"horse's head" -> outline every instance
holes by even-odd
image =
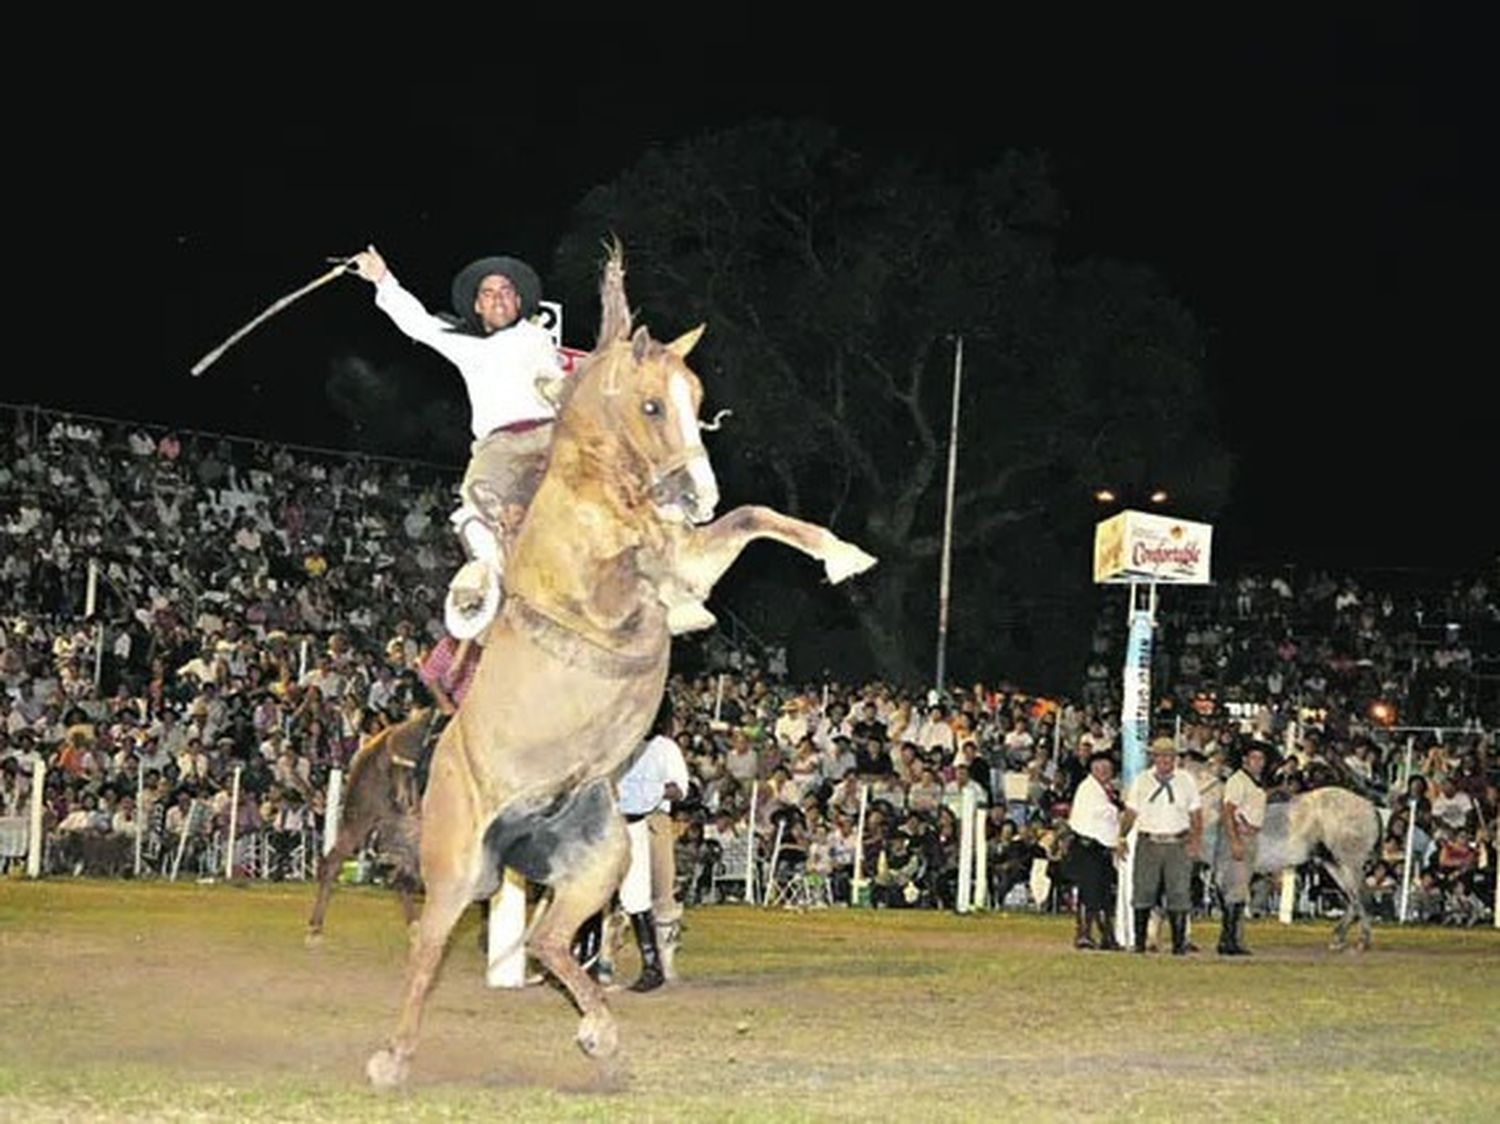
[[[644,326],[631,331],[633,319],[625,296],[623,254],[617,242],[611,248],[601,285],[602,316],[599,341],[565,412],[591,410],[626,455],[659,517],[676,522],[704,523],[712,519],[719,500],[718,485],[700,433],[698,414],[702,399],[701,383],[684,360],[705,330],[701,326],[666,344],[653,340]]]
[[[660,517],[674,521],[702,523],[712,520],[719,500],[718,484],[700,434],[698,414],[703,396],[700,381],[684,360],[703,332],[702,325],[665,345],[652,339],[644,327],[637,329],[628,343],[628,354],[621,354],[612,372],[616,386],[606,391],[621,439],[646,464],[648,494]]]

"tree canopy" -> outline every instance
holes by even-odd
[[[851,586],[842,610],[809,620],[804,596],[731,604],[823,662],[905,678],[931,675],[955,346],[964,340],[949,666],[960,678],[1008,679],[1039,688],[1074,688],[1083,664],[1079,597],[1090,597],[1091,492],[1100,485],[1170,488],[1185,516],[1209,516],[1226,496],[1231,463],[1218,442],[1204,376],[1204,343],[1193,317],[1147,268],[1108,260],[1062,261],[1055,244],[1066,215],[1042,154],[1011,152],[990,168],[956,175],[903,160],[873,161],[845,147],[833,130],[815,122],[756,123],[654,151],[580,201],[559,249],[556,274],[575,308],[590,308],[604,239],[616,234],[626,245],[630,295],[643,321],[665,338],[701,320],[710,328],[693,361],[705,383],[706,408],[735,411],[711,447],[729,498],[767,502],[830,527],[880,556],[882,565]],[[837,657],[808,636],[838,639]]]

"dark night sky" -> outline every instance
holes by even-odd
[[[1400,21],[1317,25],[1222,28],[1076,27],[1041,43],[995,36],[967,49],[938,44],[906,54],[722,34],[657,52],[642,35],[539,27],[534,63],[512,48],[490,82],[411,84],[386,71],[380,81],[201,74],[146,95],[131,81],[101,82],[109,122],[82,142],[42,121],[24,127],[36,170],[25,211],[46,234],[45,316],[67,342],[59,355],[14,363],[1,399],[315,442],[328,429],[324,385],[334,359],[410,357],[410,349],[371,306],[364,283],[342,280],[268,322],[198,381],[187,375],[192,362],[267,304],[322,272],[322,257],[376,241],[411,288],[435,307],[456,267],[481,252],[521,252],[545,270],[572,203],[653,145],[762,116],[823,117],[870,155],[911,153],[956,171],[984,165],[1012,146],[1048,150],[1069,212],[1064,252],[1125,257],[1155,266],[1210,332],[1212,387],[1242,469],[1232,507],[1221,520],[1220,546],[1233,557],[1378,566],[1482,562],[1495,556],[1493,361],[1487,328],[1497,236],[1491,89],[1465,31]],[[435,365],[434,394],[461,394]]]

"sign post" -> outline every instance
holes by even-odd
[[[1129,585],[1129,629],[1123,681],[1121,783],[1122,794],[1145,767],[1150,731],[1151,664],[1158,584],[1210,585],[1212,526],[1128,509],[1097,524],[1094,545],[1094,583]],[[1115,924],[1117,940],[1128,949],[1134,942],[1134,915],[1130,901],[1136,846],[1132,838],[1124,861],[1119,866]]]

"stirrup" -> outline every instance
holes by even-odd
[[[451,514],[449,519],[468,560],[478,560],[498,565],[502,563],[504,553],[498,530],[477,508],[464,505]]]
[[[449,585],[444,605],[444,624],[448,632],[459,640],[470,640],[480,635],[496,617],[502,597],[502,592],[498,573],[495,566],[476,560],[467,563],[457,572]]]

